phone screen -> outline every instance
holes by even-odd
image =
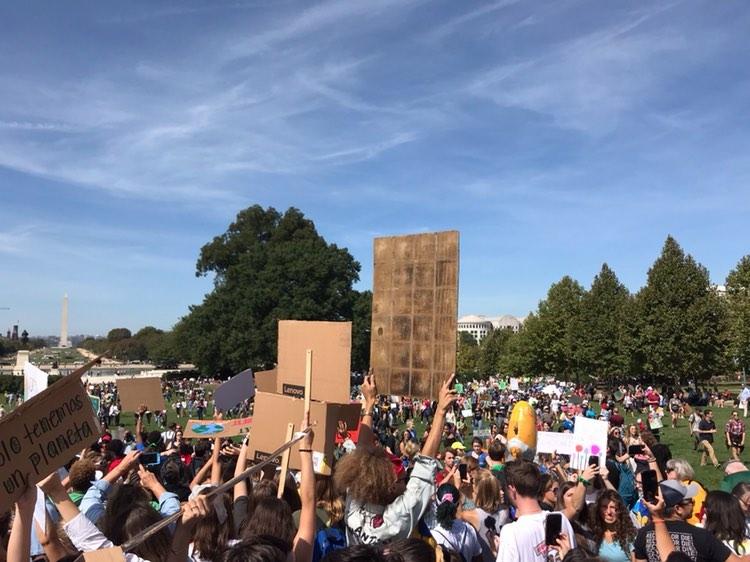
[[[655,470],[647,470],[641,473],[644,499],[652,504],[656,500],[658,489],[658,482],[656,472]]]
[[[155,452],[151,453],[143,453],[139,459],[141,464],[145,466],[150,466],[154,465],[159,464],[160,460],[160,454]]]
[[[643,453],[643,446],[641,445],[632,445],[628,447],[628,455],[631,456],[639,455]]]
[[[562,530],[562,515],[559,513],[548,513],[545,519],[545,545],[556,545]]]
[[[459,464],[459,472],[461,480],[466,480],[467,476],[467,465],[465,464]]]
[[[588,466],[599,466],[600,462],[598,456],[590,455],[588,459]]]

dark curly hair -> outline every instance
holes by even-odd
[[[396,477],[391,461],[387,458],[383,449],[379,447],[371,450],[359,448],[352,453],[345,455],[337,464],[333,476],[335,489],[340,493],[348,495],[359,503],[370,503],[383,506],[391,503],[397,496],[395,492]]]
[[[601,544],[606,531],[610,530],[615,532],[615,538],[624,552],[628,552],[629,546],[635,539],[636,531],[629,516],[627,508],[619,495],[616,491],[608,489],[601,493],[597,501],[592,507],[589,513],[590,517],[590,527],[596,541],[597,549]],[[608,526],[604,521],[601,514],[603,508],[611,502],[615,502],[618,510],[618,516],[616,521],[612,526]]]

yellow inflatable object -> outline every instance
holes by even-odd
[[[536,419],[536,415],[534,410],[528,402],[524,401],[520,401],[515,404],[512,410],[509,422],[507,436],[507,447],[510,454],[514,459],[524,458],[528,460],[534,460],[537,438]]]

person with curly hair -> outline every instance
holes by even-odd
[[[618,493],[613,490],[606,490],[600,494],[590,513],[590,528],[594,536],[598,550],[597,553],[600,558],[609,562],[630,562],[636,531],[628,514],[627,508]]]
[[[439,449],[446,413],[458,396],[453,387],[454,374],[447,378],[440,391],[432,428],[419,455],[414,458],[414,464],[407,484],[407,476],[400,459],[390,460],[383,448],[374,445],[372,429],[372,417],[378,396],[374,376],[369,374],[360,388],[365,401],[357,449],[340,460],[334,473],[334,485],[339,493],[345,494],[346,498],[344,518],[348,544],[373,544],[408,537],[426,511],[434,491],[434,484],[437,468],[436,456]]]

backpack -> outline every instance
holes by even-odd
[[[343,549],[347,547],[346,535],[342,526],[335,526],[328,528],[322,529],[316,533],[314,543],[313,558],[313,562],[319,562],[330,552],[337,550]]]

